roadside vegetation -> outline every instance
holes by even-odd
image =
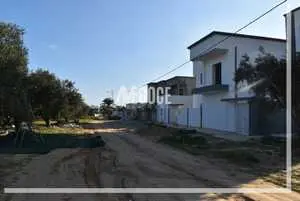
[[[269,136],[267,136],[260,138],[255,138],[244,141],[234,141],[217,137],[207,134],[196,132],[196,130],[189,130],[172,128],[168,128],[162,125],[148,124],[148,126],[137,130],[137,134],[144,136],[160,143],[166,144],[168,145],[187,152],[196,156],[204,156],[210,159],[223,161],[234,165],[242,171],[255,175],[259,178],[266,180],[281,186],[285,185],[286,178],[285,169],[286,162],[285,157],[285,153],[286,147],[284,138],[280,139]],[[300,143],[299,139],[293,141],[293,186],[293,190],[300,192],[300,185],[299,181],[300,171],[300,158],[299,156],[300,150],[297,145]]]
[[[1,149],[0,150],[1,153],[11,153],[19,154],[17,153],[28,154],[42,154],[50,152],[52,150],[59,148],[91,148],[100,147],[104,146],[104,142],[100,136],[94,136],[94,129],[89,129],[84,127],[79,124],[71,123],[60,126],[55,126],[56,122],[51,122],[53,125],[48,127],[43,121],[34,121],[32,127],[32,132],[23,132],[15,134],[13,132],[1,137],[0,144]],[[87,119],[83,119],[84,122],[87,122]],[[86,124],[94,124],[92,123],[83,123]]]
[[[29,70],[28,65],[28,50],[23,41],[25,30],[16,24],[0,22],[0,131],[14,126],[15,130],[18,131],[22,122],[26,122],[30,126],[34,119],[42,119],[49,128],[51,121],[61,122],[78,121],[80,117],[88,114],[90,109],[88,105],[84,101],[81,94],[73,81],[66,79],[61,79],[54,74],[43,68],[38,68],[35,70]]]

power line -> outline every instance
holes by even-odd
[[[287,2],[287,0],[285,0],[281,2],[274,6],[270,9],[257,17],[245,25],[234,32],[234,34],[235,34],[241,31],[249,26],[262,18],[266,15],[274,10],[283,4]],[[188,63],[192,61],[188,60],[172,69],[169,71],[156,78],[153,80],[151,81],[153,82],[160,79],[173,72],[183,67]],[[199,53],[201,54],[206,52],[212,49],[226,40],[233,36],[228,35],[230,36],[226,36],[225,38],[214,44],[210,47]],[[147,85],[147,83],[139,87],[140,88],[141,88]]]

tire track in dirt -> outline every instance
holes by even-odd
[[[129,169],[137,176],[139,181],[134,183],[135,187],[164,187],[169,188],[173,186],[167,186],[169,181],[173,181],[174,186],[178,185],[178,187],[187,187],[180,185],[186,182],[195,183],[195,185],[188,187],[202,187],[239,187],[235,185],[245,184],[243,178],[247,178],[247,173],[237,172],[237,176],[227,175],[226,171],[222,170],[217,164],[210,163],[205,157],[195,157],[179,150],[175,150],[172,148],[167,146],[161,145],[136,135],[130,134],[121,134],[103,136],[109,148],[114,150],[117,154],[118,161],[116,166],[123,165],[125,169]],[[217,195],[214,197],[209,197],[206,195],[201,195],[201,200],[230,200],[247,201],[260,200],[279,201],[284,200],[288,201],[293,200],[299,200],[300,196],[296,193],[290,194],[241,194]],[[253,188],[274,187],[276,186],[267,182],[255,181],[250,183]],[[181,200],[189,200],[187,199],[182,199],[188,195],[181,196],[178,194],[173,196],[166,195],[165,200],[172,200],[176,199]],[[135,194],[132,196],[138,200],[148,200],[145,197],[140,199],[138,195]],[[151,180],[156,179],[157,176],[161,179],[156,182],[151,182]],[[178,174],[171,180],[172,172]],[[192,182],[187,179],[194,179],[196,182]],[[131,180],[130,176],[125,179]],[[146,186],[140,186],[146,184]]]

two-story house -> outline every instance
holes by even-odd
[[[235,71],[238,67],[243,55],[247,54],[253,62],[259,52],[259,48],[263,47],[265,51],[274,55],[279,58],[285,57],[286,47],[286,41],[282,39],[231,33],[214,31],[199,40],[188,47],[190,51],[190,59],[193,63],[193,74],[196,79],[196,86],[193,92],[193,108],[201,108],[201,124],[204,128],[208,128],[236,132],[248,135],[252,133],[257,122],[255,107],[252,104],[253,97],[255,97],[250,87],[239,88],[234,81],[234,75]]]
[[[157,112],[157,120],[163,122],[168,123],[176,121],[176,112],[181,108],[188,108],[192,107],[193,103],[192,92],[196,84],[195,77],[181,76],[176,76],[167,80],[163,80],[158,82],[154,82],[148,83],[148,103],[152,103],[156,104]]]
[[[156,82],[152,82],[147,84],[148,88],[148,103],[155,103],[159,105],[163,104],[167,104],[167,102],[172,105],[180,105],[188,107],[192,105],[192,90],[194,89],[195,85],[195,79],[194,77],[182,76],[176,76],[166,80],[164,80]],[[165,99],[167,94],[168,96],[167,100]]]

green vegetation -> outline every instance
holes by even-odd
[[[53,149],[62,148],[90,148],[101,147],[105,145],[104,141],[102,140],[101,136],[90,135],[93,133],[90,129],[86,129],[81,127],[61,127],[53,126],[47,127],[43,121],[35,121],[33,124],[33,132],[26,132],[15,135],[11,133],[5,136],[1,136],[0,145],[1,149],[0,150],[1,153],[27,153],[25,154],[34,153],[40,154],[47,153]]]
[[[261,109],[267,110],[271,110],[277,107],[286,108],[286,58],[278,59],[273,55],[269,53],[266,53],[262,46],[259,48],[260,53],[253,63],[250,61],[250,57],[246,54],[241,61],[239,67],[236,72],[234,80],[235,80],[237,84],[246,82],[250,85],[252,85],[251,89],[255,92],[256,96],[263,100],[265,104]],[[296,127],[298,128],[300,124],[300,95],[296,91],[300,86],[299,78],[300,70],[300,54],[297,54],[294,65],[292,69],[292,79],[291,88],[293,89],[292,94],[293,94],[292,99],[292,116]]]
[[[24,34],[24,30],[15,24],[0,22],[0,127],[4,127],[13,124],[18,132],[21,121],[31,124],[33,119],[43,119],[48,127],[50,124],[51,120],[58,121],[64,120],[66,123],[70,120],[78,121],[82,115],[87,115],[89,111],[89,107],[85,104],[81,95],[75,85],[75,83],[69,80],[60,80],[55,74],[51,73],[47,70],[39,69],[29,72],[27,64],[28,64],[28,51],[24,44],[23,38]]]
[[[70,134],[75,135],[73,134],[81,135],[86,133],[87,131],[82,128],[71,128],[59,127],[55,127],[37,126],[33,126],[33,131],[36,133],[43,134],[41,135],[48,134]]]
[[[114,102],[113,99],[109,98],[105,98],[102,102],[100,106],[100,112],[105,118],[110,119],[112,115],[113,110],[113,106]]]

